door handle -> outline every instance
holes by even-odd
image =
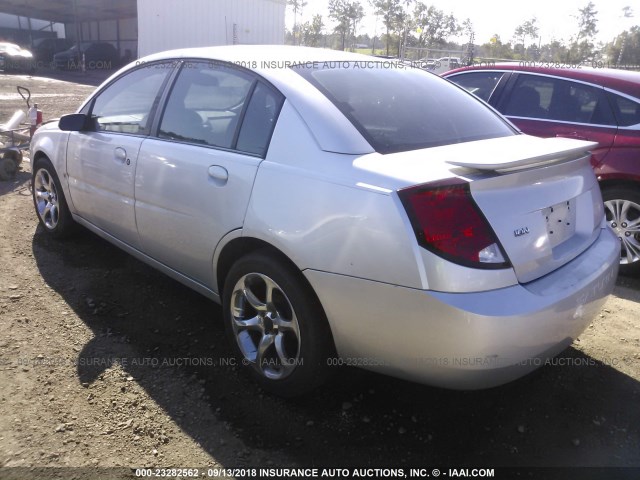
[[[217,165],[213,165],[208,168],[208,175],[215,185],[219,186],[223,186],[227,183],[229,175],[227,169],[221,166]]]
[[[121,147],[117,147],[114,151],[114,158],[120,163],[129,165],[131,161],[127,158],[127,154],[125,149]]]

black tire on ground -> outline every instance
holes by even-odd
[[[636,187],[619,186],[602,189],[602,194],[605,205],[605,212],[607,223],[621,240],[621,250],[620,273],[624,275],[637,275],[640,271],[640,186]]]
[[[269,250],[260,250],[239,259],[231,268],[226,278],[223,294],[223,308],[226,330],[242,368],[249,373],[262,388],[277,395],[288,397],[298,396],[313,390],[327,379],[330,370],[328,360],[335,350],[328,322],[319,301],[299,270]]]
[[[47,234],[59,238],[67,237],[75,231],[76,224],[73,220],[65,198],[63,190],[56,172],[52,164],[48,158],[42,157],[35,161],[33,169],[32,180],[32,195],[34,204],[39,221]]]
[[[15,162],[12,157],[5,154],[5,155],[0,158],[0,181],[6,181],[10,180],[14,178],[17,172],[18,168]]]

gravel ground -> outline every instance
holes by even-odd
[[[90,470],[47,470],[45,475],[86,478],[88,472],[100,478],[134,476],[131,467],[268,468],[309,467],[406,468],[415,464],[430,468],[576,466],[640,467],[640,280],[620,276],[616,289],[591,327],[553,363],[522,379],[502,387],[476,392],[455,392],[418,385],[354,369],[341,368],[326,387],[306,397],[285,401],[262,392],[229,362],[230,352],[225,338],[219,307],[85,231],[64,243],[46,237],[38,226],[31,201],[29,165],[26,161],[14,181],[0,183],[0,478],[42,478],[44,474],[33,467],[85,467]],[[75,110],[93,87],[38,77],[0,75],[0,119],[8,118],[23,102],[14,92],[17,84],[29,87],[47,119]]]

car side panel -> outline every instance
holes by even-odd
[[[135,210],[137,225],[144,253],[208,287],[214,287],[213,255],[215,247],[223,236],[231,230],[241,228],[258,166],[262,159],[254,156],[212,148],[148,138],[141,148],[136,175],[136,193]]]
[[[556,122],[545,120],[507,116],[507,118],[526,134],[545,138],[552,137],[563,137],[598,142],[598,147],[592,150],[592,166],[601,163],[609,153],[613,145],[617,130],[615,127],[577,125],[569,123],[560,122]]]
[[[70,134],[66,156],[70,195],[76,209],[76,213],[94,225],[135,248],[140,248],[134,210],[134,180],[139,148],[145,137],[99,132],[74,132]]]
[[[309,268],[418,288],[422,285],[415,249],[417,244],[399,204],[394,201],[390,191],[360,184],[353,179],[353,162],[360,157],[352,155],[338,155],[321,151],[298,114],[289,104],[285,103],[279,117],[267,157],[259,168],[246,216],[243,235],[260,239],[278,248],[302,270]],[[319,164],[325,166],[324,170],[316,169]]]
[[[70,133],[61,131],[57,129],[57,123],[50,123],[44,125],[37,129],[33,137],[30,147],[31,168],[33,172],[34,165],[34,161],[39,155],[43,154],[52,162],[60,181],[68,205],[72,213],[77,213],[70,194],[66,164],[66,156],[67,144]]]

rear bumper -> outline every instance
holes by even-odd
[[[335,363],[352,365],[423,383],[450,388],[463,389],[487,388],[511,381],[537,368],[567,347],[591,322],[614,287],[619,263],[619,242],[609,229],[602,229],[598,238],[586,251],[569,263],[544,277],[527,284],[483,292],[453,294],[413,289],[317,271],[304,272],[322,302],[331,326],[340,360]]]

